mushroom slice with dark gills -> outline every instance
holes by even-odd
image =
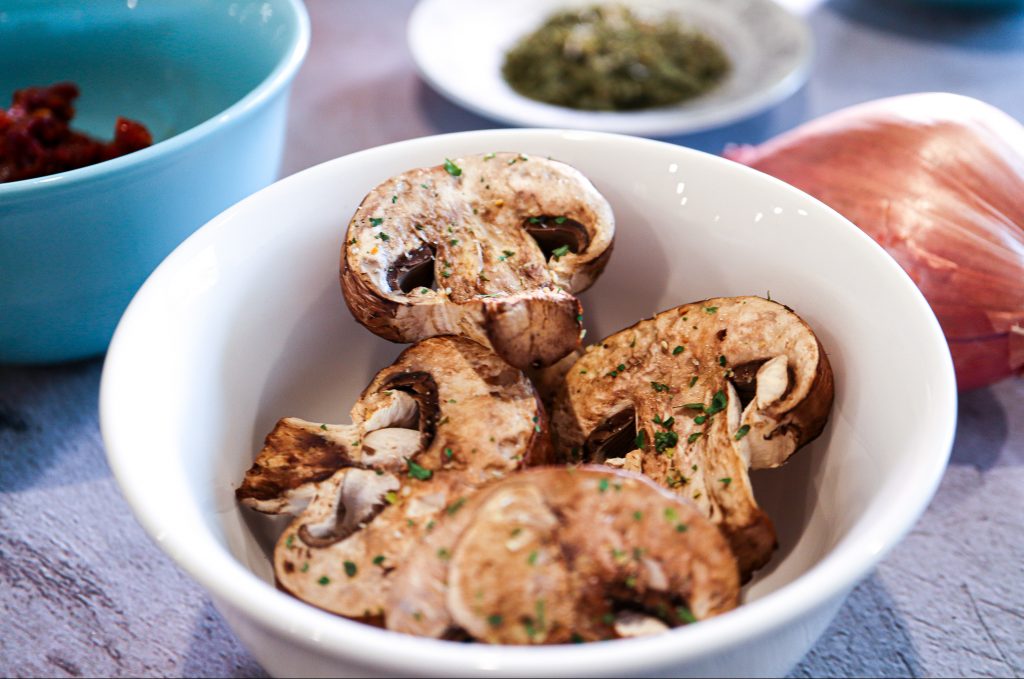
[[[319,608],[350,617],[379,620],[386,615],[385,598],[392,576],[404,567],[406,553],[476,489],[525,466],[546,462],[550,453],[546,419],[532,385],[522,373],[479,344],[461,337],[436,337],[408,347],[393,364],[378,373],[351,410],[352,425],[329,425],[288,418],[278,422],[236,493],[241,503],[261,512],[296,516],[275,545],[274,567],[279,586]]]
[[[523,471],[478,492],[409,555],[409,565],[398,576],[389,595],[391,613],[386,624],[392,630],[430,637],[467,636],[481,641],[504,644],[553,644],[643,635],[714,616],[737,606],[739,587],[737,563],[724,537],[696,506],[663,489],[642,476],[600,467],[548,468]]]
[[[640,472],[698,504],[730,541],[745,579],[768,561],[776,545],[775,529],[767,515],[756,505],[747,469],[778,467],[796,450],[822,433],[833,401],[833,375],[825,352],[810,327],[786,306],[757,297],[715,298],[667,310],[592,345],[567,374],[551,415],[558,456],[602,463]]]
[[[341,258],[341,284],[348,307],[357,320],[378,335],[394,342],[410,342],[442,334],[462,335],[491,347],[516,368],[549,366],[579,346],[582,326],[580,304],[574,295],[589,287],[604,267],[613,247],[614,217],[608,203],[583,174],[562,162],[513,153],[492,153],[452,159],[439,166],[411,170],[382,182],[365,197],[349,224]]]

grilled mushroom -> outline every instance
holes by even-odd
[[[349,224],[341,259],[341,284],[348,307],[357,320],[378,335],[394,342],[410,342],[441,334],[463,335],[490,347],[511,364],[519,368],[550,365],[580,345],[581,309],[574,294],[586,289],[601,272],[611,252],[615,221],[607,201],[579,171],[555,160],[510,153],[491,153],[445,161],[445,165],[411,170],[381,183],[366,196]]]
[[[592,345],[569,372],[551,415],[560,457],[604,463],[642,473],[698,504],[729,538],[745,578],[768,561],[777,543],[773,524],[756,503],[748,477],[748,468],[776,467],[823,430],[833,401],[833,379],[827,356],[811,329],[789,307],[757,297],[715,298],[670,309]]]
[[[695,506],[662,489],[642,476],[596,467],[535,469],[519,473],[480,491],[409,555],[409,566],[399,574],[389,595],[391,614],[386,622],[389,629],[429,637],[467,636],[494,644],[548,644],[598,640],[651,633],[720,614],[737,606],[739,585],[736,561],[722,535]]]
[[[524,375],[481,345],[460,337],[437,337],[420,342],[403,352],[393,365],[378,373],[352,409],[352,425],[328,425],[283,418],[267,438],[265,445],[236,493],[242,504],[263,512],[297,516],[277,541],[274,554],[275,573],[280,585],[297,597],[331,612],[379,622],[391,574],[403,563],[407,550],[431,531],[444,515],[455,512],[473,490],[528,464],[543,463],[550,453],[544,414],[534,390]]]

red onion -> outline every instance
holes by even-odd
[[[873,101],[826,115],[757,146],[727,147],[725,156],[786,181],[836,209],[884,247],[910,275],[934,309],[950,346],[960,390],[984,386],[1024,370],[1024,126],[1001,111],[976,99],[950,94],[927,92]]]

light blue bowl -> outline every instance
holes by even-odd
[[[300,0],[221,1],[215,0],[26,0],[0,3],[0,103],[6,108],[15,89],[73,80],[81,88],[73,128],[110,140],[117,115],[139,120],[154,134],[154,146],[96,165],[41,178],[0,184],[0,362],[55,362],[97,355],[105,350],[120,315],[144,279],[175,246],[214,215],[275,180],[283,148],[288,92],[309,45],[309,19]]]

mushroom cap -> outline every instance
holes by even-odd
[[[378,185],[363,200],[349,224],[341,255],[341,285],[352,316],[374,333],[394,342],[411,342],[442,334],[463,335],[490,347],[516,368],[550,365],[580,345],[581,309],[574,294],[589,287],[605,266],[612,249],[615,221],[609,204],[585,176],[562,162],[514,153],[492,153],[448,160],[444,165],[407,171]]]
[[[459,630],[480,641],[507,644],[546,644],[598,640],[658,630],[717,615],[737,606],[739,593],[738,567],[725,539],[695,506],[664,490],[642,476],[598,467],[551,467],[521,472],[480,491],[409,555],[409,566],[399,574],[390,593],[389,630],[442,638]],[[641,617],[654,625],[629,621]]]
[[[281,419],[235,494],[242,503],[260,511],[298,515],[280,537],[274,551],[275,572],[279,585],[299,598],[326,610],[371,621],[385,614],[384,603],[392,573],[401,567],[406,552],[477,488],[526,465],[545,462],[550,454],[546,418],[532,385],[522,373],[479,344],[461,337],[436,337],[408,347],[393,364],[378,373],[351,410],[351,425],[326,425],[291,418]]]
[[[756,296],[708,299],[667,310],[588,347],[566,377],[551,416],[560,458],[604,462],[641,472],[657,482],[696,502],[730,539],[744,577],[767,562],[776,545],[774,526],[755,501],[747,469],[776,467],[823,430],[833,401],[833,378],[827,356],[810,327],[788,307]]]

